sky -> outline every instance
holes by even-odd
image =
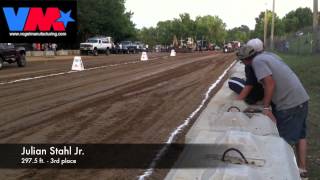
[[[179,14],[185,13],[189,13],[192,19],[198,16],[203,16],[208,15],[219,16],[226,24],[228,29],[229,29],[243,25],[247,25],[250,29],[254,29],[255,23],[255,19],[260,13],[266,9],[272,10],[272,0],[126,0],[125,7],[126,5],[126,11],[130,11],[134,13],[132,20],[136,25],[136,28],[149,27],[155,27],[159,21],[172,20],[179,17]],[[300,7],[308,7],[313,11],[313,0],[275,0],[275,11],[280,18],[284,17],[287,13]]]

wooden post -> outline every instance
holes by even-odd
[[[270,41],[271,39],[270,46],[271,50],[274,50],[274,30],[275,26],[274,28],[275,24],[275,0],[273,0],[273,4],[272,15],[272,19],[271,32],[271,36]]]
[[[313,51],[314,53],[319,52],[320,52],[319,41],[320,40],[319,33],[320,35],[319,30],[320,32],[318,25],[318,16],[319,18],[318,11],[318,0],[314,0],[313,3],[313,45],[314,43],[313,47]]]

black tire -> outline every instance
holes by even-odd
[[[107,56],[110,54],[110,50],[108,48],[105,53]]]
[[[20,57],[17,59],[17,63],[18,67],[25,67],[27,62],[26,61],[26,57],[24,53],[21,53]]]
[[[93,55],[96,56],[98,56],[98,50],[96,49],[93,50]]]
[[[1,56],[0,58],[0,71],[3,67],[4,62]]]

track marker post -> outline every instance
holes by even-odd
[[[75,56],[73,62],[72,67],[72,71],[83,71],[84,69],[83,60],[82,62],[81,56]]]
[[[177,56],[176,55],[176,51],[173,49],[172,48],[170,56],[173,57]]]
[[[147,53],[144,51],[143,53],[142,51],[141,61],[148,61],[149,60],[148,57]]]

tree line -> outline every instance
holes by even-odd
[[[150,45],[161,44],[168,44],[166,45],[172,44],[174,36],[178,40],[182,39],[184,40],[189,37],[193,38],[195,40],[206,40],[210,42],[214,42],[221,43],[223,42],[226,35],[226,25],[219,17],[207,15],[208,16],[198,17],[194,20],[191,19],[189,13],[181,14],[180,13],[180,17],[173,20],[162,21],[158,22],[156,27],[147,28],[143,28],[140,30],[138,30],[138,38],[145,42],[149,43]]]
[[[137,29],[131,19],[133,14],[132,12],[127,12],[125,8],[125,0],[97,0],[93,1],[83,0],[78,0],[78,11],[79,33],[80,38],[82,41],[91,36],[98,35],[105,35],[112,36],[117,41],[128,39],[141,41],[147,43],[152,46],[158,44],[172,44],[174,38],[175,36],[178,40],[190,37],[196,40],[206,40],[213,43],[220,44],[234,40],[238,40],[244,42],[251,38],[257,37],[263,39],[264,22],[265,12],[261,12],[255,19],[256,22],[254,30],[250,30],[248,26],[244,25],[227,30],[226,25],[218,16],[213,16],[209,15],[205,16],[197,16],[194,21],[188,13],[180,14],[180,16],[172,20],[162,21],[158,22],[156,27]],[[312,26],[313,12],[308,8],[298,8],[298,9],[291,11],[282,18],[279,18],[275,13],[275,36],[280,36],[297,31],[303,27]],[[272,15],[272,11],[267,11],[268,29],[268,37],[270,36]]]
[[[93,0],[95,1],[87,0],[78,0],[78,25],[80,41],[83,41],[89,37],[96,35],[112,36],[116,41],[129,38],[135,38],[137,34],[137,30],[135,28],[135,24],[131,20],[133,13],[131,12],[126,12],[125,5],[125,0]]]

